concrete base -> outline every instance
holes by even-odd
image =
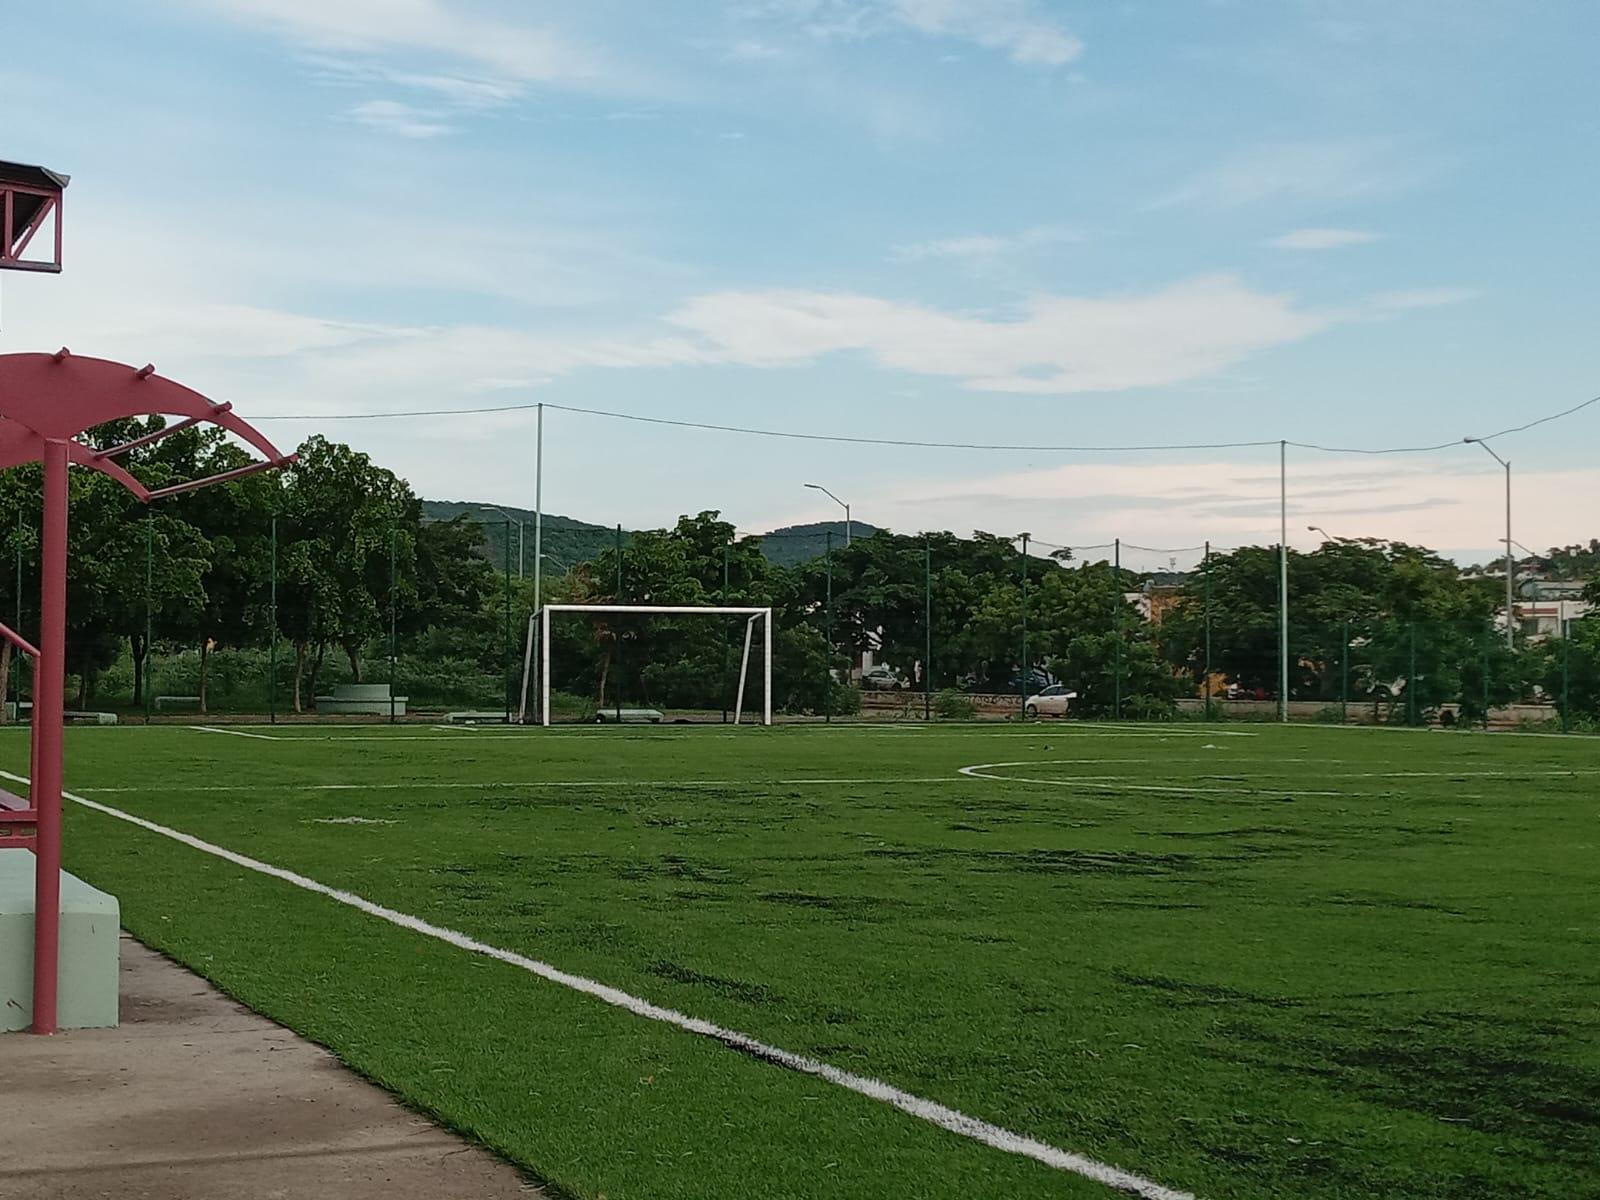
[[[317,713],[327,715],[389,715],[392,711],[395,716],[405,715],[408,696],[394,696],[391,705],[390,684],[382,683],[336,685],[331,695],[315,697]]]
[[[116,898],[97,890],[65,871],[61,880],[61,913],[58,1024],[61,1029],[115,1027],[118,1019],[118,982],[119,906]],[[0,1031],[22,1031],[31,1026],[34,942],[34,854],[26,849],[0,849]]]

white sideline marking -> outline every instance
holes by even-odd
[[[132,794],[188,792],[281,791],[363,791],[380,790],[548,788],[559,787],[661,787],[665,788],[750,787],[751,779],[646,780],[624,779],[590,780],[491,781],[472,783],[458,781],[433,781],[398,783],[354,783],[211,785],[178,785],[154,784],[147,787],[91,787],[79,789],[85,793],[104,794]],[[761,781],[764,786],[960,783],[958,776],[942,775],[923,777],[820,778],[812,777]]]
[[[1290,791],[1303,796],[1338,797],[1347,793],[1336,791],[1276,787],[1252,788],[1222,788],[1124,783],[1111,776],[1080,776],[1064,779],[1052,779],[988,773],[996,770],[1013,767],[1031,767],[1070,764],[1073,760],[1032,760],[979,764],[958,768],[958,773],[965,777],[1011,783],[1024,783],[1063,786],[1087,785],[1090,790],[1113,790],[1164,793],[1257,795],[1266,792]]]
[[[396,926],[496,960],[627,1011],[718,1042],[771,1063],[821,1079],[894,1108],[953,1133],[1149,1200],[1196,1200],[1193,1193],[1172,1189],[1128,1171],[1014,1132],[873,1078],[854,1074],[817,1060],[760,1041],[752,1036],[653,1003],[622,990],[478,940],[466,934],[387,907],[280,867],[254,859],[188,834],[64,790],[64,798],[234,864],[331,899]],[[27,784],[27,778],[0,769],[0,777]]]
[[[220,734],[264,740],[285,740],[274,736],[225,728],[197,725],[187,727],[201,733]]]

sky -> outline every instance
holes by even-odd
[[[1059,446],[1295,441],[1353,448],[1435,444],[1496,432],[1600,394],[1595,198],[1600,182],[1591,52],[1600,41],[1600,5],[1578,1],[1292,0],[1116,3],[1022,0],[59,0],[35,9],[0,66],[0,157],[69,172],[64,274],[0,278],[0,352],[54,349],[144,363],[236,408],[286,444],[318,431],[366,450],[426,496],[533,507],[533,413],[341,421],[348,414],[545,404],[546,511],[645,528],[713,508],[749,532],[842,514],[812,481],[850,501],[854,518],[902,531],[975,528],[1079,548],[1121,539],[1153,550],[1150,565],[1194,558],[1187,546],[1278,541],[1278,449],[991,452],[782,440],[614,421],[568,408],[850,437]],[[1479,446],[1419,456],[1287,452],[1290,543],[1309,549],[1322,535],[1391,537],[1487,560],[1503,535],[1504,475]],[[1600,405],[1493,444],[1513,465],[1515,540],[1536,549],[1600,536]]]

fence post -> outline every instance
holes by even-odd
[[[623,688],[621,623],[619,619],[615,631],[615,653],[617,672],[615,695],[617,724],[621,726],[622,716],[622,686]],[[622,535],[622,525],[618,523],[615,534],[615,549],[617,572],[616,603],[623,604],[624,579]]]
[[[1483,723],[1486,731],[1489,727],[1489,713],[1491,700],[1490,677],[1490,643],[1492,639],[1492,622],[1486,622],[1482,630],[1482,663]]]
[[[729,672],[729,657],[730,649],[728,633],[728,621],[725,614],[720,623],[722,627],[723,661],[723,671],[719,691],[723,698],[722,723],[727,725],[729,713],[727,705],[727,687]],[[721,605],[726,608],[729,603],[730,563],[730,545],[725,542],[722,551],[722,576]]]
[[[1113,600],[1112,623],[1114,658],[1113,676],[1114,686],[1114,720],[1120,720],[1121,706],[1121,648],[1120,629],[1121,621],[1120,538],[1115,538],[1114,543],[1114,562],[1112,596]]]
[[[932,650],[931,601],[931,542],[925,537],[925,610],[924,614],[925,634],[925,648],[923,664],[924,699],[924,723],[931,721]]]
[[[1203,569],[1204,581],[1204,678],[1203,682],[1204,714],[1206,721],[1212,719],[1211,681],[1212,671],[1211,557],[1210,544],[1208,539],[1204,547]]]
[[[16,590],[15,595],[15,629],[19,634],[22,630],[23,604],[23,555],[22,551],[24,524],[23,511],[19,508],[17,515],[15,559]],[[27,656],[16,653],[13,657],[16,680],[16,697],[15,720],[20,725],[22,716],[21,708],[23,693],[22,671],[27,667]]]
[[[1030,535],[1025,532],[1021,534],[1021,555],[1020,559],[1021,581],[1021,663],[1019,671],[1019,721],[1026,720],[1026,701],[1029,683],[1028,640],[1027,616],[1028,612],[1028,544]]]
[[[142,670],[143,697],[146,724],[150,722],[152,709],[153,623],[153,510],[147,509],[146,530],[145,615],[145,652]]]
[[[269,670],[268,689],[269,723],[276,724],[276,651],[278,627],[277,620],[277,574],[278,518],[275,512],[270,519],[269,614]]]
[[[826,644],[824,709],[825,723],[831,723],[831,710],[833,658],[834,653],[833,638],[833,533],[831,529],[826,531],[825,570],[826,574],[825,615],[825,640]]]
[[[389,543],[389,634],[388,642],[389,674],[389,721],[392,725],[396,720],[397,648],[397,527],[392,525]]]
[[[1407,719],[1409,727],[1417,724],[1418,710],[1416,700],[1416,621],[1408,622],[1409,644],[1409,663],[1406,690],[1407,698]]]
[[[1341,691],[1340,696],[1341,718],[1341,725],[1348,722],[1349,662],[1349,647],[1350,643],[1349,622],[1347,618],[1342,624],[1341,671]]]
[[[1562,691],[1561,724],[1562,732],[1570,732],[1570,629],[1564,629],[1562,633]]]

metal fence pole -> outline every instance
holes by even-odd
[[[1203,568],[1204,582],[1204,677],[1203,681],[1204,713],[1205,719],[1210,720],[1212,716],[1211,681],[1212,677],[1212,622],[1211,599],[1211,553],[1209,539],[1204,546]]]
[[[145,652],[142,670],[143,678],[143,698],[146,724],[150,722],[152,711],[153,686],[152,669],[154,663],[153,652],[153,550],[154,536],[153,523],[154,511],[147,509],[146,534],[145,613]]]
[[[1418,722],[1418,708],[1416,700],[1416,621],[1408,622],[1409,642],[1409,663],[1406,690],[1407,698],[1407,724],[1414,727]]]
[[[1114,661],[1113,666],[1114,700],[1113,717],[1120,720],[1121,706],[1121,643],[1120,636],[1122,600],[1121,593],[1120,538],[1115,538],[1114,543],[1114,563],[1112,595],[1113,599],[1112,622]]]
[[[1563,629],[1562,634],[1562,690],[1561,723],[1562,732],[1570,732],[1570,629]]]
[[[723,698],[722,724],[728,723],[729,712],[727,704],[730,648],[728,633],[728,619],[724,616],[722,620],[723,670],[719,691]],[[726,608],[729,604],[730,564],[730,546],[725,542],[722,554],[722,580],[721,605]]]
[[[826,578],[825,611],[825,639],[826,643],[824,711],[825,723],[831,723],[833,668],[833,533],[829,529],[825,534],[826,542],[825,560]]]
[[[932,626],[931,567],[931,542],[925,537],[924,555],[925,593],[924,619],[925,633],[925,646],[923,666],[924,698],[924,719],[927,723],[931,718],[932,654]]]
[[[16,591],[15,596],[15,630],[20,633],[22,629],[23,605],[23,550],[24,515],[20,507],[17,516],[15,559]],[[15,719],[20,725],[22,716],[23,688],[22,672],[27,666],[27,656],[18,654],[14,656],[16,680],[16,698]]]
[[[389,542],[389,630],[388,647],[389,669],[389,721],[392,725],[396,720],[397,648],[397,543],[398,527],[392,527]]]
[[[1021,663],[1019,671],[1019,720],[1026,720],[1026,704],[1029,682],[1028,637],[1028,544],[1030,535],[1026,532],[1021,535],[1021,554],[1020,559],[1021,581]]]
[[[1340,705],[1341,713],[1341,724],[1348,721],[1349,675],[1349,651],[1350,643],[1349,622],[1347,618],[1342,624]]]
[[[1485,730],[1489,729],[1489,713],[1491,702],[1490,673],[1490,644],[1493,639],[1492,621],[1485,623],[1482,633],[1482,669],[1483,721]]]
[[[269,605],[269,664],[268,697],[270,723],[276,724],[276,654],[278,627],[277,598],[277,573],[278,521],[277,514],[273,514],[270,523],[270,561],[269,572],[270,582]]]
[[[622,719],[622,688],[623,684],[622,663],[622,638],[621,623],[619,618],[615,634],[616,648],[615,653],[617,672],[615,694],[616,720],[620,727]],[[622,534],[622,527],[620,523],[616,526],[615,539],[615,549],[617,568],[617,603],[622,605],[624,581]]]

